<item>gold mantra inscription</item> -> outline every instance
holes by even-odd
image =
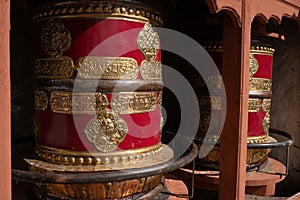
[[[138,65],[136,60],[132,58],[122,57],[104,57],[90,56],[86,56],[88,57],[83,57],[78,60],[77,63],[78,75],[80,78],[87,79],[135,79],[137,78],[138,70]]]
[[[254,91],[271,91],[272,84],[270,80],[269,79],[257,78],[252,78],[250,81],[249,90]]]
[[[38,110],[42,110],[42,111],[46,110],[46,109],[48,105],[48,100],[47,93],[45,91],[41,90],[36,90],[34,95],[36,96],[34,96],[35,102],[35,109]]]
[[[149,112],[155,110],[157,101],[156,98],[156,93],[142,92],[137,92],[129,93],[123,92],[125,93],[120,93],[114,94],[112,100],[111,105],[113,110],[121,114],[127,114],[138,113]]]
[[[108,102],[106,96],[98,92],[96,93],[74,93],[63,91],[53,91],[51,92],[50,101],[50,106],[53,112],[59,113],[70,114],[75,114],[88,113],[93,114],[104,109],[108,106]]]
[[[55,58],[37,59],[35,62],[34,70],[35,74],[36,77],[41,78],[68,78],[72,76],[74,70],[74,66],[73,61],[71,58],[67,57],[61,57],[59,58]]]
[[[144,80],[162,80],[162,66],[161,62],[153,61],[151,61],[143,60],[140,67],[140,71],[141,75]]]
[[[220,96],[201,96],[199,99],[199,104],[201,108],[210,108],[210,106],[212,110],[221,110],[221,100]]]
[[[261,99],[259,99],[249,98],[248,103],[248,112],[258,112],[260,109],[262,105]]]
[[[94,93],[75,93],[64,91],[51,91],[50,96],[50,106],[52,111],[56,113],[71,114],[94,114],[107,108],[109,104],[106,95],[98,92]],[[122,114],[130,114],[148,112],[155,110],[157,104],[161,105],[161,99],[162,95],[158,94],[155,92],[127,92],[122,93],[118,93],[114,94],[111,103],[112,109],[116,112]],[[48,100],[47,93],[42,90],[36,90],[35,93],[35,106],[37,110],[45,110],[48,104]]]

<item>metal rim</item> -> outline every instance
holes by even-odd
[[[12,179],[18,181],[34,183],[38,182],[39,183],[96,183],[111,182],[127,180],[138,178],[146,177],[154,175],[167,173],[175,170],[186,165],[194,160],[198,154],[198,150],[197,145],[187,138],[182,137],[178,142],[192,144],[189,151],[184,155],[177,160],[173,160],[160,164],[152,166],[141,168],[127,169],[114,171],[94,172],[72,173],[65,173],[61,174],[57,173],[37,172],[17,169],[12,169]]]
[[[279,130],[271,128],[269,128],[269,132],[270,134],[272,133],[281,136],[285,137],[286,139],[282,141],[273,142],[265,143],[249,143],[247,144],[247,148],[252,149],[257,149],[276,148],[285,148],[289,147],[293,144],[294,140],[294,137],[290,134],[286,132]],[[219,147],[221,141],[217,139],[209,139],[205,141],[208,146],[209,145],[215,145],[213,146]],[[199,142],[202,144],[204,141],[203,139],[199,139]]]

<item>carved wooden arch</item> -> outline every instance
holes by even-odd
[[[227,12],[230,16],[235,18],[240,26],[241,26],[241,3],[237,1],[215,0],[205,0],[208,6],[211,13],[216,13],[221,11],[222,10]]]
[[[268,0],[268,6],[267,6],[259,0],[253,0],[249,1],[243,0],[205,0],[209,8],[211,13],[216,13],[222,10],[231,11],[238,21],[241,27],[242,18],[246,14],[242,11],[247,10],[249,19],[245,19],[248,21],[252,21],[255,16],[259,16],[266,22],[271,18],[276,20],[280,24],[282,17],[286,17],[293,18],[299,17],[300,2],[296,0]]]

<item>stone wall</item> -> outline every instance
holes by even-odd
[[[291,133],[295,138],[295,142],[290,151],[290,163],[289,176],[282,182],[278,184],[276,190],[277,195],[284,196],[290,196],[300,191],[300,158],[299,160],[300,152],[300,35],[299,33],[287,34],[285,41],[279,43],[275,45],[276,52],[274,56],[273,73],[273,92],[271,112],[271,127]],[[274,150],[271,156],[285,163],[285,150],[281,149]]]

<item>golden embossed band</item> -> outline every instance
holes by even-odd
[[[37,59],[35,62],[34,69],[35,77],[40,78],[54,78],[52,79],[59,78],[68,78],[72,76],[74,70],[74,66],[73,61],[71,58],[63,56],[64,57],[57,58],[53,58]]]
[[[78,75],[80,78],[87,79],[135,79],[137,78],[138,70],[138,65],[136,60],[132,58],[122,57],[106,57],[90,56],[86,56],[88,57],[83,57],[78,60],[77,63]]]
[[[252,45],[251,48],[250,52],[253,54],[261,54],[270,55],[272,56],[274,54],[275,50],[274,48],[263,46],[256,45]],[[221,43],[220,42],[216,42],[216,43],[207,44],[203,46],[206,50],[210,51],[219,52],[223,52],[223,47]]]
[[[270,47],[263,46],[259,46],[257,45],[255,46],[251,46],[251,48],[250,52],[253,54],[258,54],[263,55],[261,54],[269,55],[273,56],[275,51],[275,49]]]
[[[130,93],[123,92],[114,94],[112,100],[111,105],[113,110],[121,114],[129,114],[138,113],[149,112],[155,110],[157,102],[157,100],[156,93],[152,92],[134,92]]]
[[[260,109],[262,104],[261,99],[259,99],[249,98],[248,103],[248,112],[258,112]]]
[[[63,91],[52,91],[50,97],[50,106],[53,112],[59,113],[70,114],[79,114],[83,113],[96,114],[94,113],[104,109],[108,106],[108,102],[106,96],[98,92],[96,93],[74,93]]]
[[[252,91],[271,91],[272,84],[270,80],[269,79],[257,78],[252,78],[250,81],[249,90]]]
[[[263,163],[268,157],[271,151],[271,149],[247,149],[247,153],[246,162],[248,165],[259,163]],[[211,163],[219,164],[220,160],[220,151],[219,147],[215,147],[212,149],[212,151],[210,147],[208,152],[202,152],[207,154],[206,155],[206,156],[201,159],[206,162]],[[204,149],[201,145],[197,145],[199,146],[203,149]]]
[[[263,99],[262,108],[264,112],[269,112],[271,107],[271,99]]]
[[[86,18],[109,19],[116,19],[141,22],[143,23],[150,22],[158,26],[162,26],[162,21],[161,17],[160,17],[155,14],[140,8],[128,7],[117,5],[112,4],[114,3],[106,4],[101,4],[101,2],[94,3],[90,2],[87,6],[82,4],[69,5],[67,6],[63,4],[55,6],[54,8],[48,8],[43,10],[39,10],[35,16],[34,15],[34,20],[43,20],[51,18]]]
[[[268,139],[268,135],[261,135],[263,136],[248,137],[247,138],[247,143],[251,144],[254,143],[263,143],[267,141]]]
[[[222,106],[221,105],[221,97],[219,96],[201,96],[198,101],[199,101],[199,104],[201,108],[206,107],[206,108],[210,108],[210,106],[212,110],[221,110]]]
[[[46,109],[48,105],[48,97],[46,92],[42,90],[36,90],[34,95],[36,96],[34,96],[35,102],[35,109],[38,110],[42,110],[42,111],[46,110]]]
[[[136,160],[145,160],[150,158],[161,152],[164,146],[160,143],[153,146],[138,149],[126,150],[119,151],[108,153],[100,153],[98,152],[94,153],[88,152],[72,151],[59,149],[37,145],[36,150],[38,156],[44,160],[54,163],[72,165],[82,165],[80,164],[87,165],[96,164],[98,165],[105,164],[105,165],[113,163],[125,163],[132,162]]]
[[[155,61],[151,61],[143,60],[140,67],[140,71],[141,75],[144,80],[162,80],[162,63],[160,62]]]
[[[140,193],[144,194],[154,188],[160,183],[162,179],[162,175],[156,175],[148,177],[131,179],[130,180],[109,182],[101,183],[91,183],[69,184],[44,184],[36,183],[37,186],[42,188],[46,190],[48,195],[55,197],[58,199],[90,199],[94,200],[105,199],[131,199],[135,194]],[[45,172],[44,168],[34,166],[39,164],[35,161],[34,165],[30,166],[30,171]],[[28,161],[31,165],[34,161]],[[49,173],[53,173],[53,171],[49,170]]]
[[[214,76],[210,76],[205,78],[205,83],[206,83],[208,88],[211,89],[221,89],[223,85],[222,75],[221,77],[221,75],[218,75]]]
[[[107,108],[109,104],[106,95],[98,92],[94,93],[74,93],[66,91],[51,91],[50,96],[50,106],[53,112],[57,113],[70,114],[94,114]],[[119,93],[112,93],[112,100],[110,104],[113,110],[120,114],[132,114],[137,113],[150,112],[156,109],[156,104],[161,105],[161,100],[162,94],[155,92],[123,92]],[[37,90],[35,93],[35,106],[37,110],[46,110],[48,103],[48,99],[46,91]]]

